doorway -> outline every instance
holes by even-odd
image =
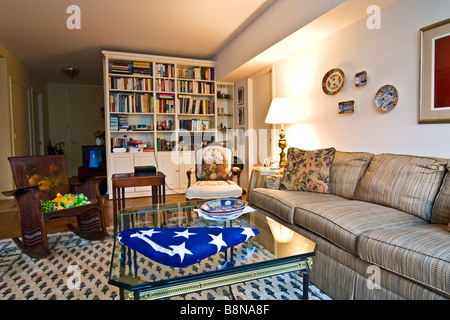
[[[12,146],[12,156],[25,156],[44,155],[43,136],[42,99],[42,94],[10,78],[11,114],[11,132],[13,145]]]
[[[249,172],[251,172],[253,166],[261,166],[264,162],[265,159],[270,159],[272,154],[272,125],[264,123],[272,100],[273,93],[272,78],[272,67],[266,67],[249,78],[249,133]]]

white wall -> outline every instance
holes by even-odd
[[[369,30],[364,19],[347,27],[327,38],[282,60],[275,63],[274,73],[275,81],[275,96],[290,96],[298,113],[298,124],[287,126],[287,140],[290,146],[312,149],[333,146],[339,150],[348,151],[367,151],[375,153],[383,152],[434,156],[450,158],[450,124],[418,124],[420,42],[418,29],[448,18],[450,14],[450,0],[401,0],[381,10],[381,30]],[[380,87],[387,84],[395,85],[399,94],[399,102],[393,110],[387,113],[382,113],[377,110],[374,101],[375,94]],[[344,88],[334,96],[325,95],[321,86],[323,76],[329,70],[336,67],[342,69],[347,77]],[[351,114],[339,115],[337,111],[338,102],[355,99],[355,112]],[[365,70],[368,74],[368,84],[360,88],[354,87],[354,77],[356,73]]]

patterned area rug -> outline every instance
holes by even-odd
[[[0,300],[119,300],[119,288],[108,284],[108,280],[113,243],[112,230],[108,230],[111,235],[102,241],[90,241],[80,238],[72,233],[60,233],[49,236],[51,255],[40,260],[31,258],[21,252],[12,240],[0,240]],[[302,277],[296,273],[285,274],[237,284],[231,286],[232,294],[228,286],[196,292],[170,298],[174,300],[228,300],[234,298],[238,300],[297,300],[302,298]],[[309,292],[309,300],[331,300],[328,296],[310,283]],[[80,274],[81,282],[74,282],[74,269],[75,265]]]

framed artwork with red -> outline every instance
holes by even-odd
[[[450,25],[450,19],[448,19],[420,29],[421,54],[420,69],[420,90],[419,113],[419,123],[450,123]]]

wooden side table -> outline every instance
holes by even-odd
[[[264,187],[264,183],[267,177],[274,174],[281,173],[282,173],[284,169],[282,168],[271,169],[270,167],[265,167],[262,166],[258,167],[253,167],[248,188],[248,197],[250,197],[251,190],[255,188],[262,187]]]
[[[165,174],[158,172],[156,174],[142,175],[136,175],[133,173],[112,174],[113,209],[114,229],[116,232],[117,224],[117,219],[118,211],[125,208],[125,188],[127,187],[152,186],[152,204],[163,203],[166,201],[165,194]]]

